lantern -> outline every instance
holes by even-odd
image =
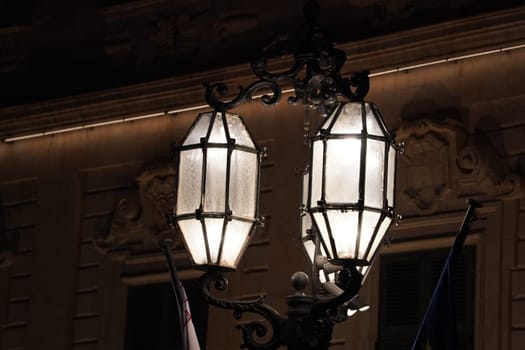
[[[337,105],[312,139],[311,162],[309,178],[307,209],[319,231],[322,245],[325,249],[329,259],[336,263],[346,260],[351,260],[357,265],[369,265],[394,216],[394,190],[396,157],[397,151],[393,140],[385,126],[375,105],[365,102],[350,102]]]
[[[261,155],[240,116],[223,112],[215,111],[200,114],[183,140],[182,144],[177,151],[178,174],[175,213],[175,220],[194,263],[199,266],[214,266],[234,270],[247,244],[257,218]]]

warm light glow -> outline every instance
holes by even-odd
[[[184,240],[195,265],[211,265],[234,269],[248,241],[257,217],[257,205],[260,164],[260,154],[240,117],[232,114],[219,112],[207,112],[199,115],[178,150],[178,172],[177,199],[175,207],[175,220],[183,234]]]
[[[309,190],[307,208],[320,234],[322,245],[327,248],[327,258],[337,261],[352,260],[358,264],[370,264],[376,250],[391,222],[393,215],[395,164],[396,149],[393,141],[385,126],[377,109],[373,104],[362,102],[349,102],[338,105],[321,126],[319,131],[312,137],[312,152],[310,169],[311,179]]]

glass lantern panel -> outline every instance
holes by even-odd
[[[198,117],[185,139],[182,145],[185,146],[185,145],[200,144],[201,138],[206,137],[209,128],[212,111],[207,113],[201,113]]]
[[[311,230],[312,226],[312,223],[310,215],[307,213],[303,214],[302,213],[301,222],[301,238],[305,238],[309,237],[309,232],[307,231]]]
[[[301,197],[302,202],[301,202],[303,206],[306,206],[307,201],[308,197],[309,176],[309,174],[307,171],[303,176],[303,184],[302,182],[303,187],[302,198]]]
[[[205,195],[204,212],[216,212],[225,213],[225,207],[227,164],[227,154],[228,152],[226,148],[207,148],[206,180]]]
[[[390,217],[385,217],[381,224],[375,237],[370,250],[367,256],[367,261],[371,262],[372,259],[379,245],[382,241],[384,236],[390,225],[392,220]]]
[[[387,197],[388,205],[392,207],[393,205],[394,207],[394,190],[395,182],[396,160],[396,149],[392,146],[390,146],[389,151],[388,169],[387,188]]]
[[[365,192],[364,194],[365,198],[364,202],[365,206],[377,208],[383,208],[384,184],[385,146],[385,142],[368,139],[367,142],[366,163],[365,184]]]
[[[257,154],[237,150],[233,150],[231,155],[230,176],[229,201],[230,207],[234,216],[239,216],[249,218],[255,217],[257,194],[257,182],[258,160]]]
[[[375,109],[368,103],[365,104],[366,116],[367,130],[367,134],[384,137],[385,135],[379,123],[378,117],[379,118],[381,117],[375,113],[377,113]]]
[[[328,221],[331,228],[332,236],[335,242],[337,253],[337,258],[346,259],[356,258],[355,255],[356,241],[358,229],[358,211],[348,211],[344,212],[337,210],[327,211]]]
[[[314,260],[315,248],[315,245],[313,241],[311,240],[305,240],[307,241],[303,241],[303,244],[310,262],[311,264]]]
[[[235,139],[237,145],[245,146],[250,148],[255,149],[255,145],[252,139],[249,134],[247,129],[242,120],[240,116],[231,114],[227,114],[226,121],[227,119],[228,130],[231,138]]]
[[[362,215],[361,232],[360,240],[359,245],[359,250],[358,259],[366,259],[365,255],[369,246],[372,242],[372,238],[375,230],[378,224],[380,217],[381,213],[365,210]]]
[[[205,218],[204,220],[206,228],[206,232],[210,253],[211,263],[217,263],[219,251],[221,243],[224,220],[223,218]]]
[[[339,106],[337,106],[332,112],[329,117],[325,119],[321,125],[321,126],[316,134],[317,136],[321,135],[321,130],[325,130],[329,128],[332,123],[332,121],[336,115],[338,115]]]
[[[330,133],[335,134],[360,134],[363,128],[362,117],[362,103],[353,103],[351,102],[344,105],[331,130],[330,129]]]
[[[219,143],[226,144],[227,142],[226,134],[223,121],[222,114],[223,113],[217,112],[213,122],[213,124],[209,138],[208,142],[211,143]]]
[[[332,250],[331,242],[329,236],[328,231],[323,213],[322,213],[317,212],[312,214],[318,229],[321,236],[321,239],[329,250],[329,252],[327,252],[326,256],[330,259],[334,256]]]
[[[306,238],[308,235],[308,230],[310,230],[312,226],[312,223],[311,218],[309,213],[305,212],[301,212],[301,238]],[[303,190],[301,206],[302,208],[306,208],[306,204],[308,193],[308,181],[309,177],[307,172],[303,176]]]
[[[348,139],[331,139],[327,141],[325,181],[325,195],[327,203],[356,203],[359,198],[360,159],[361,157],[361,140],[356,138]]]
[[[179,215],[187,213],[193,213],[200,207],[202,179],[203,157],[203,150],[199,148],[197,149],[186,150],[180,152],[179,174],[177,194],[177,202],[175,215]]]
[[[310,196],[310,207],[317,207],[318,203],[317,202],[321,200],[322,181],[323,161],[323,154],[324,146],[322,141],[318,140],[313,142],[313,152],[311,168],[312,180]]]
[[[219,263],[222,266],[227,266],[235,268],[245,247],[248,242],[249,235],[252,229],[253,223],[236,220],[234,220],[227,222],[225,237],[223,245],[221,259]]]
[[[363,275],[362,284],[363,284],[370,270],[370,265],[363,265],[365,266],[360,266],[358,267],[358,271]]]
[[[179,226],[190,254],[192,258],[195,263],[200,265],[207,264],[207,259],[206,248],[202,229],[202,225],[200,221],[193,219],[189,219],[187,220],[181,220],[177,222]]]

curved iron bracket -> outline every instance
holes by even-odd
[[[228,101],[223,100],[228,94],[228,89],[226,85],[222,83],[210,84],[205,84],[206,88],[205,98],[208,104],[216,110],[218,111],[225,112],[230,109],[234,108],[245,102],[254,102],[255,92],[262,90],[266,91],[271,90],[271,95],[266,94],[262,95],[261,100],[264,105],[273,105],[278,103],[282,94],[281,89],[277,83],[269,80],[260,80],[253,83],[246,88],[239,86],[239,92],[236,97]]]
[[[269,340],[265,341],[259,340],[268,334],[269,329],[266,324],[258,320],[251,321],[237,326],[242,332],[244,342],[240,347],[244,349],[257,350],[267,350],[276,349],[281,345],[282,333],[282,325],[285,321],[276,310],[264,302],[264,298],[261,296],[251,300],[231,300],[214,297],[210,291],[210,285],[214,282],[214,288],[221,291],[226,289],[228,282],[227,278],[218,271],[210,271],[201,276],[200,281],[203,298],[210,304],[221,308],[233,310],[235,319],[240,319],[243,313],[247,312],[257,314],[263,317],[269,324],[271,328],[271,336]]]
[[[330,41],[320,29],[318,24],[319,12],[320,8],[316,1],[308,1],[303,10],[306,21],[303,33],[299,34],[280,34],[273,38],[266,46],[260,56],[251,62],[252,71],[260,80],[253,83],[247,88],[240,87],[238,95],[230,101],[220,100],[227,96],[228,91],[225,84],[220,83],[206,86],[206,100],[211,107],[223,112],[238,106],[246,101],[253,101],[255,90],[268,89],[272,91],[272,96],[264,95],[261,102],[266,105],[273,105],[279,101],[281,94],[280,85],[290,86],[294,89],[295,95],[288,98],[288,102],[294,104],[299,102],[310,108],[317,109],[322,116],[327,116],[341,97],[351,101],[362,101],[368,92],[368,72],[362,72],[354,74],[349,78],[342,78],[340,71],[346,60],[345,52],[335,47],[334,43]],[[272,72],[268,65],[268,61],[275,58],[280,58],[287,55],[293,55],[293,63],[288,69]]]
[[[343,290],[343,294],[327,299],[318,299],[313,306],[308,317],[308,323],[313,324],[314,343],[312,348],[317,348],[322,349],[329,344],[335,323],[343,322],[347,317],[345,303],[356,297],[361,287],[363,277],[354,264],[350,261],[345,263],[345,268],[339,273],[341,281],[339,285]]]

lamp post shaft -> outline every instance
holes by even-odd
[[[165,255],[166,260],[169,268],[170,275],[170,279],[174,294],[176,302],[178,318],[179,322],[179,333],[182,345],[183,350],[188,350],[188,344],[185,329],[185,324],[184,305],[185,301],[183,298],[182,286],[177,274],[177,270],[173,261],[172,246],[173,243],[171,239],[164,239],[161,243],[161,247]]]

